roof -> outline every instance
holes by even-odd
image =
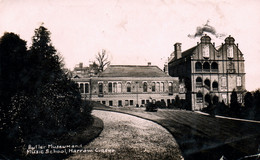
[[[222,47],[222,45],[218,45],[220,46],[216,46],[215,48],[218,52]]]
[[[185,58],[192,55],[194,50],[195,50],[197,46],[195,46],[191,48],[186,50],[183,52],[182,53],[182,57],[177,60]],[[175,61],[175,58],[174,58],[168,63],[173,63],[171,62]]]
[[[99,77],[170,77],[170,76],[164,73],[159,67],[155,66],[149,66],[131,65],[110,65],[107,69],[102,72]]]

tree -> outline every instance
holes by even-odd
[[[23,75],[27,68],[25,68],[25,64],[27,53],[26,42],[23,40],[17,35],[13,33],[5,33],[3,37],[1,37],[0,42],[0,96],[2,97],[1,101],[3,102],[4,101],[9,100],[10,97],[15,94],[15,93],[18,89],[20,90],[22,89],[23,79],[21,79],[22,74]]]
[[[13,33],[5,33],[0,39],[0,142],[1,140],[0,150],[3,151],[14,150],[14,147],[20,145],[22,141],[21,136],[20,138],[21,131],[19,127],[19,121],[17,120],[17,116],[23,108],[19,107],[21,106],[12,107],[11,103],[14,101],[15,97],[20,97],[20,93],[24,90],[25,84],[27,80],[25,76],[27,73],[27,53],[26,42],[17,35]]]
[[[255,91],[254,94],[254,108],[256,117],[255,118],[256,120],[260,120],[260,90],[259,89]]]
[[[240,104],[238,102],[237,93],[234,89],[231,94],[231,98],[230,109],[232,115],[234,116],[238,116],[240,113]]]
[[[218,105],[219,101],[219,97],[215,95],[214,95],[212,99],[213,105]]]
[[[0,40],[0,127],[0,151],[5,153],[8,152],[13,155],[15,150],[21,151],[26,149],[22,147],[32,143],[41,143],[46,141],[46,139],[61,137],[65,133],[76,128],[82,124],[90,124],[94,121],[91,116],[91,107],[86,103],[81,100],[81,96],[78,89],[78,85],[68,77],[68,74],[64,72],[62,60],[57,53],[56,49],[52,46],[50,38],[50,33],[45,27],[41,26],[34,33],[32,46],[27,52],[26,42],[20,39],[18,35],[11,33],[6,33]]]
[[[214,115],[215,113],[214,114],[215,110],[215,105],[213,105],[212,100],[212,96],[211,95],[207,93],[205,96],[205,101],[207,104],[207,109],[206,107],[207,112],[211,115]],[[214,103],[216,103],[215,100],[216,102],[216,98],[214,98]]]
[[[254,100],[253,96],[251,92],[247,92],[244,97],[244,102],[245,108],[247,108],[248,109],[253,107],[253,100]]]
[[[106,66],[110,64],[110,60],[109,62],[108,57],[106,51],[107,50],[102,50],[101,54],[99,51],[97,55],[96,54],[96,59],[98,62],[98,66],[99,72],[103,72]]]
[[[182,108],[180,98],[177,94],[175,97],[174,103],[174,107],[177,108]]]
[[[206,94],[205,97],[205,102],[207,102],[207,106],[210,107],[212,106],[212,98],[210,94]]]
[[[63,74],[63,72],[61,68],[62,64],[61,58],[58,55],[56,50],[52,44],[51,41],[50,37],[51,33],[43,26],[41,26],[37,29],[35,29],[35,34],[32,39],[32,45],[30,48],[30,61],[32,65],[30,78],[31,76],[32,84],[35,84],[33,90],[39,88],[39,86],[47,83],[50,82],[54,81]]]

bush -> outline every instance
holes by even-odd
[[[153,112],[157,112],[158,108],[155,104],[154,102],[148,102],[146,105],[146,111]]]
[[[155,104],[156,107],[161,108],[166,108],[166,104],[165,101],[156,101]]]
[[[35,32],[32,46],[28,52],[26,49],[26,42],[20,39],[19,36],[12,33],[6,33],[0,40],[0,108],[0,148],[2,153],[7,153],[13,155],[17,153],[22,154],[23,147],[27,144],[40,144],[49,141],[53,142],[58,138],[72,130],[74,130],[82,124],[90,124],[94,121],[91,116],[91,112],[92,108],[90,103],[82,101],[77,84],[67,77],[62,68],[63,64],[55,49],[50,42],[50,32],[41,25]]]

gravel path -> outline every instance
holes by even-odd
[[[86,153],[76,153],[68,159],[182,159],[181,153],[178,146],[176,142],[170,133],[165,129],[156,123],[132,116],[124,114],[105,111],[94,110],[93,115],[98,117],[103,120],[104,124],[104,129],[98,138],[86,146],[83,147],[89,151]]]

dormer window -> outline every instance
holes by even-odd
[[[233,58],[234,57],[233,50],[233,46],[228,46],[227,51],[227,57],[229,58]]]
[[[202,49],[203,57],[205,58],[209,58],[209,45],[204,45]]]

